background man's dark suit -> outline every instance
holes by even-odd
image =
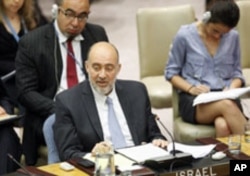
[[[52,22],[31,32],[30,32],[21,39],[19,43],[19,49],[16,58],[16,68],[17,72],[16,76],[16,80],[18,91],[18,98],[21,103],[26,109],[26,115],[24,123],[24,136],[23,147],[27,165],[35,165],[37,158],[37,149],[40,143],[44,143],[43,139],[42,128],[43,123],[48,116],[54,113],[55,105],[53,100],[59,86],[62,72],[62,59],[56,33]],[[91,45],[98,41],[107,41],[108,39],[105,30],[100,26],[87,23],[83,32],[82,35],[84,39],[81,43],[82,61],[83,65],[87,57],[87,52]],[[87,77],[84,66],[83,71]]]
[[[103,133],[96,106],[92,90],[91,90],[89,81],[87,80],[73,88],[65,91],[58,95],[56,99],[56,121],[54,125],[54,136],[61,160],[66,160],[75,157],[82,157],[87,152],[91,151],[96,143],[103,141]],[[133,141],[137,146],[143,142],[149,142],[156,138],[166,139],[161,134],[159,129],[155,121],[154,116],[151,111],[151,106],[145,86],[141,83],[132,81],[117,80],[115,85],[117,94],[131,133]]]
[[[10,153],[15,159],[19,161],[21,156],[21,146],[19,138],[13,128],[13,124],[12,123],[9,123],[5,124],[0,124],[0,175],[5,174],[9,172],[13,172],[20,167],[10,159],[7,157],[7,153]],[[13,111],[13,106],[10,99],[7,95],[4,85],[1,79],[0,80],[0,106],[8,113],[14,112]]]

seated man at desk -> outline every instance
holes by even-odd
[[[121,66],[119,62],[119,55],[117,50],[112,44],[105,42],[99,42],[91,46],[85,66],[90,79],[83,82],[69,90],[64,91],[56,97],[56,120],[54,126],[54,136],[61,160],[68,160],[71,158],[82,157],[89,152],[95,153],[96,151],[105,150],[106,145],[106,141],[112,142],[114,148],[121,148],[129,146],[139,145],[145,142],[151,142],[155,145],[164,148],[167,146],[167,141],[160,131],[155,120],[155,116],[151,111],[151,107],[146,88],[142,83],[134,81],[122,80],[117,80],[116,78],[120,70]],[[112,103],[108,102],[111,98]]]

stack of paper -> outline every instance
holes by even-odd
[[[155,158],[167,156],[169,155],[169,152],[163,149],[153,145],[152,143],[148,143],[148,144],[137,146],[120,149],[116,150],[119,153],[129,158],[137,163],[142,163],[147,160],[151,160]]]
[[[170,155],[169,151],[172,151],[173,147],[173,143],[169,143],[167,149],[167,150],[157,147],[150,143],[149,144],[138,146],[127,148],[117,150],[117,152],[137,162],[137,163],[141,163],[147,160],[152,160],[154,159],[166,157]],[[215,144],[205,145],[188,145],[175,142],[175,149],[184,153],[188,153],[192,155],[193,158],[201,158],[207,155],[213,150],[216,145]]]
[[[195,106],[199,104],[211,102],[216,101],[223,99],[234,99],[238,98],[243,95],[249,92],[250,92],[250,87],[247,87],[243,88],[237,88],[224,91],[219,91],[213,92],[203,93],[199,95],[194,99],[193,106]]]
[[[201,145],[189,145],[178,143],[176,141],[175,146],[175,150],[177,150],[185,153],[189,153],[191,154],[193,158],[200,158],[204,157],[210,153],[214,148],[216,145],[217,144]],[[173,147],[173,143],[170,143],[168,146],[168,151],[172,151]]]

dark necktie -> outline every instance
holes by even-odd
[[[73,40],[69,39],[67,41],[67,73],[66,71],[67,76],[67,80],[68,88],[70,88],[78,83],[77,73],[76,69],[76,65],[75,58],[73,50],[71,41]]]
[[[106,102],[108,106],[108,123],[111,136],[111,140],[115,149],[120,148],[126,147],[126,144],[125,139],[120,126],[117,119],[113,106],[113,103],[111,98],[109,97],[107,97]]]

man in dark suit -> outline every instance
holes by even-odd
[[[74,60],[75,70],[78,82],[83,81],[87,76],[85,68],[83,66],[88,51],[91,45],[98,41],[107,41],[108,39],[105,31],[103,27],[96,25],[87,23],[87,20],[90,9],[89,0],[58,0],[57,3],[58,7],[55,11],[57,15],[56,19],[52,23],[31,31],[20,40],[18,52],[16,58],[16,80],[18,91],[18,98],[20,102],[26,109],[26,116],[24,122],[23,149],[27,166],[36,164],[38,151],[38,147],[42,144],[44,144],[44,139],[42,131],[43,123],[50,115],[54,114],[55,108],[55,104],[53,100],[56,94],[70,87],[67,83],[68,75],[68,55],[71,55],[72,60]],[[68,41],[70,41],[74,51],[69,51]]]
[[[112,141],[115,148],[139,145],[145,142],[151,142],[160,147],[166,147],[167,142],[160,131],[155,120],[155,116],[151,111],[151,107],[146,88],[142,83],[136,81],[120,80],[115,80],[120,70],[119,58],[117,49],[111,44],[106,42],[98,42],[92,46],[89,52],[87,61],[85,63],[85,68],[89,75],[89,79],[74,87],[59,94],[56,98],[56,120],[53,128],[55,141],[58,149],[61,160],[67,160],[71,158],[80,157],[84,156],[88,151],[94,153],[105,148],[105,141]],[[113,100],[113,106],[118,122],[119,129],[121,130],[122,136],[119,140],[123,140],[126,142],[121,146],[117,147],[113,140],[117,134],[111,132],[108,116],[109,116],[108,106],[105,102],[108,96]]]

